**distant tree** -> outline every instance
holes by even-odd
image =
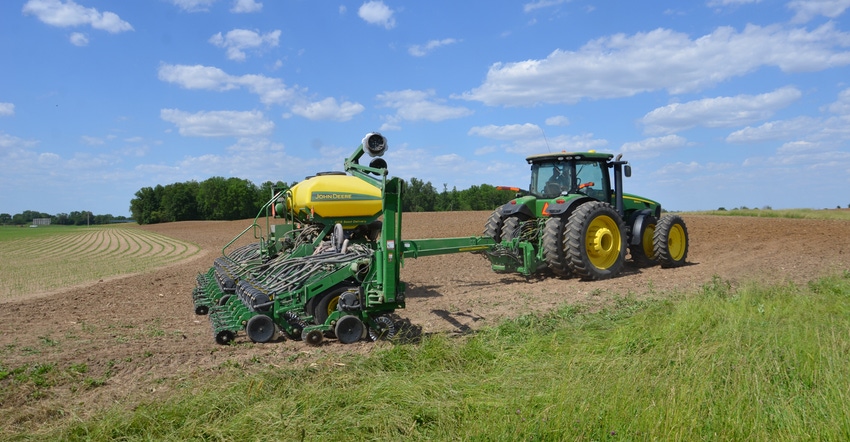
[[[198,194],[200,186],[196,181],[189,181],[187,182],[171,184],[164,186],[161,203],[161,207],[163,215],[163,221],[169,222],[191,220],[199,219],[198,200]]]
[[[10,223],[12,219],[12,215],[7,213],[0,213],[0,223],[5,224],[3,225]]]
[[[402,210],[406,212],[417,212],[434,211],[437,199],[437,194],[436,190],[430,182],[425,182],[416,178],[412,178],[405,189],[405,197],[402,203]]]
[[[720,207],[716,210],[720,211],[724,211],[728,210],[726,208],[721,206],[722,207]]]
[[[131,199],[130,210],[132,215],[136,222],[142,225],[157,223],[161,222],[162,213],[161,212],[161,203],[164,190],[163,186],[158,185],[154,188],[148,187],[144,187],[135,193],[135,198]]]

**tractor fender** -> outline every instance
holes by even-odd
[[[561,216],[568,216],[577,207],[585,203],[598,200],[588,197],[581,197],[579,198],[574,198],[570,199],[562,198],[557,198],[550,203],[546,209],[547,214],[552,217]]]
[[[652,211],[648,208],[643,210],[634,212],[628,217],[627,224],[630,227],[629,232],[629,245],[639,245],[641,240],[640,235],[635,235],[634,232],[642,232],[645,224],[652,215]]]
[[[512,200],[512,201],[501,206],[501,216],[503,219],[508,217],[520,215],[526,219],[535,218],[534,211],[530,208],[528,201],[522,201]],[[532,200],[530,204],[534,204]]]

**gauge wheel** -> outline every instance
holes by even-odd
[[[335,327],[335,333],[340,343],[349,344],[359,341],[363,336],[365,330],[363,322],[358,317],[351,315],[346,315],[337,320]]]
[[[614,277],[621,272],[624,264],[626,247],[623,239],[624,223],[614,208],[609,204],[597,201],[592,201],[579,206],[569,218],[565,233],[567,245],[566,253],[569,258],[569,266],[573,273],[585,280],[600,280]]]
[[[273,338],[276,331],[276,326],[273,320],[268,316],[260,314],[249,319],[246,325],[245,330],[248,337],[255,343],[265,343],[269,341]]]
[[[689,245],[688,232],[685,224],[682,218],[677,215],[668,215],[661,218],[657,223],[653,239],[654,248],[654,252],[662,267],[667,268],[683,266],[686,262]]]

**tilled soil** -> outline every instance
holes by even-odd
[[[321,362],[332,355],[347,352],[367,353],[380,344],[363,342],[345,346],[329,339],[318,349],[299,342],[278,340],[267,344],[251,344],[242,332],[237,335],[236,345],[220,346],[215,343],[207,317],[194,315],[191,294],[197,274],[207,271],[223,245],[249,225],[249,221],[228,222],[185,222],[139,227],[200,245],[203,251],[191,260],[146,273],[110,279],[91,285],[0,303],[0,370],[51,363],[68,378],[53,385],[37,386],[19,382],[11,375],[0,382],[4,399],[0,407],[0,427],[22,430],[38,428],[44,420],[86,415],[116,404],[128,406],[165,395],[181,381],[195,378],[226,363],[245,363],[258,360],[281,367],[296,359],[301,363]],[[738,217],[684,216],[691,240],[687,266],[673,269],[627,267],[617,279],[592,282],[546,276],[529,278],[492,272],[484,256],[466,253],[406,260],[401,277],[408,284],[407,308],[396,313],[423,333],[465,333],[524,313],[547,310],[566,303],[598,308],[623,295],[640,299],[694,291],[716,277],[735,285],[753,282],[765,284],[804,283],[818,277],[850,270],[850,222],[839,221]],[[404,239],[480,235],[489,212],[454,212],[404,214]]]

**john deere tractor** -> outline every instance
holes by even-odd
[[[631,177],[631,166],[610,154],[591,151],[550,153],[528,156],[527,161],[531,166],[531,182],[528,190],[503,187],[517,192],[516,198],[493,211],[485,226],[484,235],[493,238],[498,244],[490,253],[494,271],[518,271],[528,275],[547,268],[557,275],[567,277],[574,276],[588,280],[602,280],[621,273],[628,250],[634,263],[643,266],[659,264],[663,267],[676,267],[684,265],[688,251],[688,231],[681,216],[669,214],[662,217],[661,205],[655,201],[623,192],[623,177]]]

